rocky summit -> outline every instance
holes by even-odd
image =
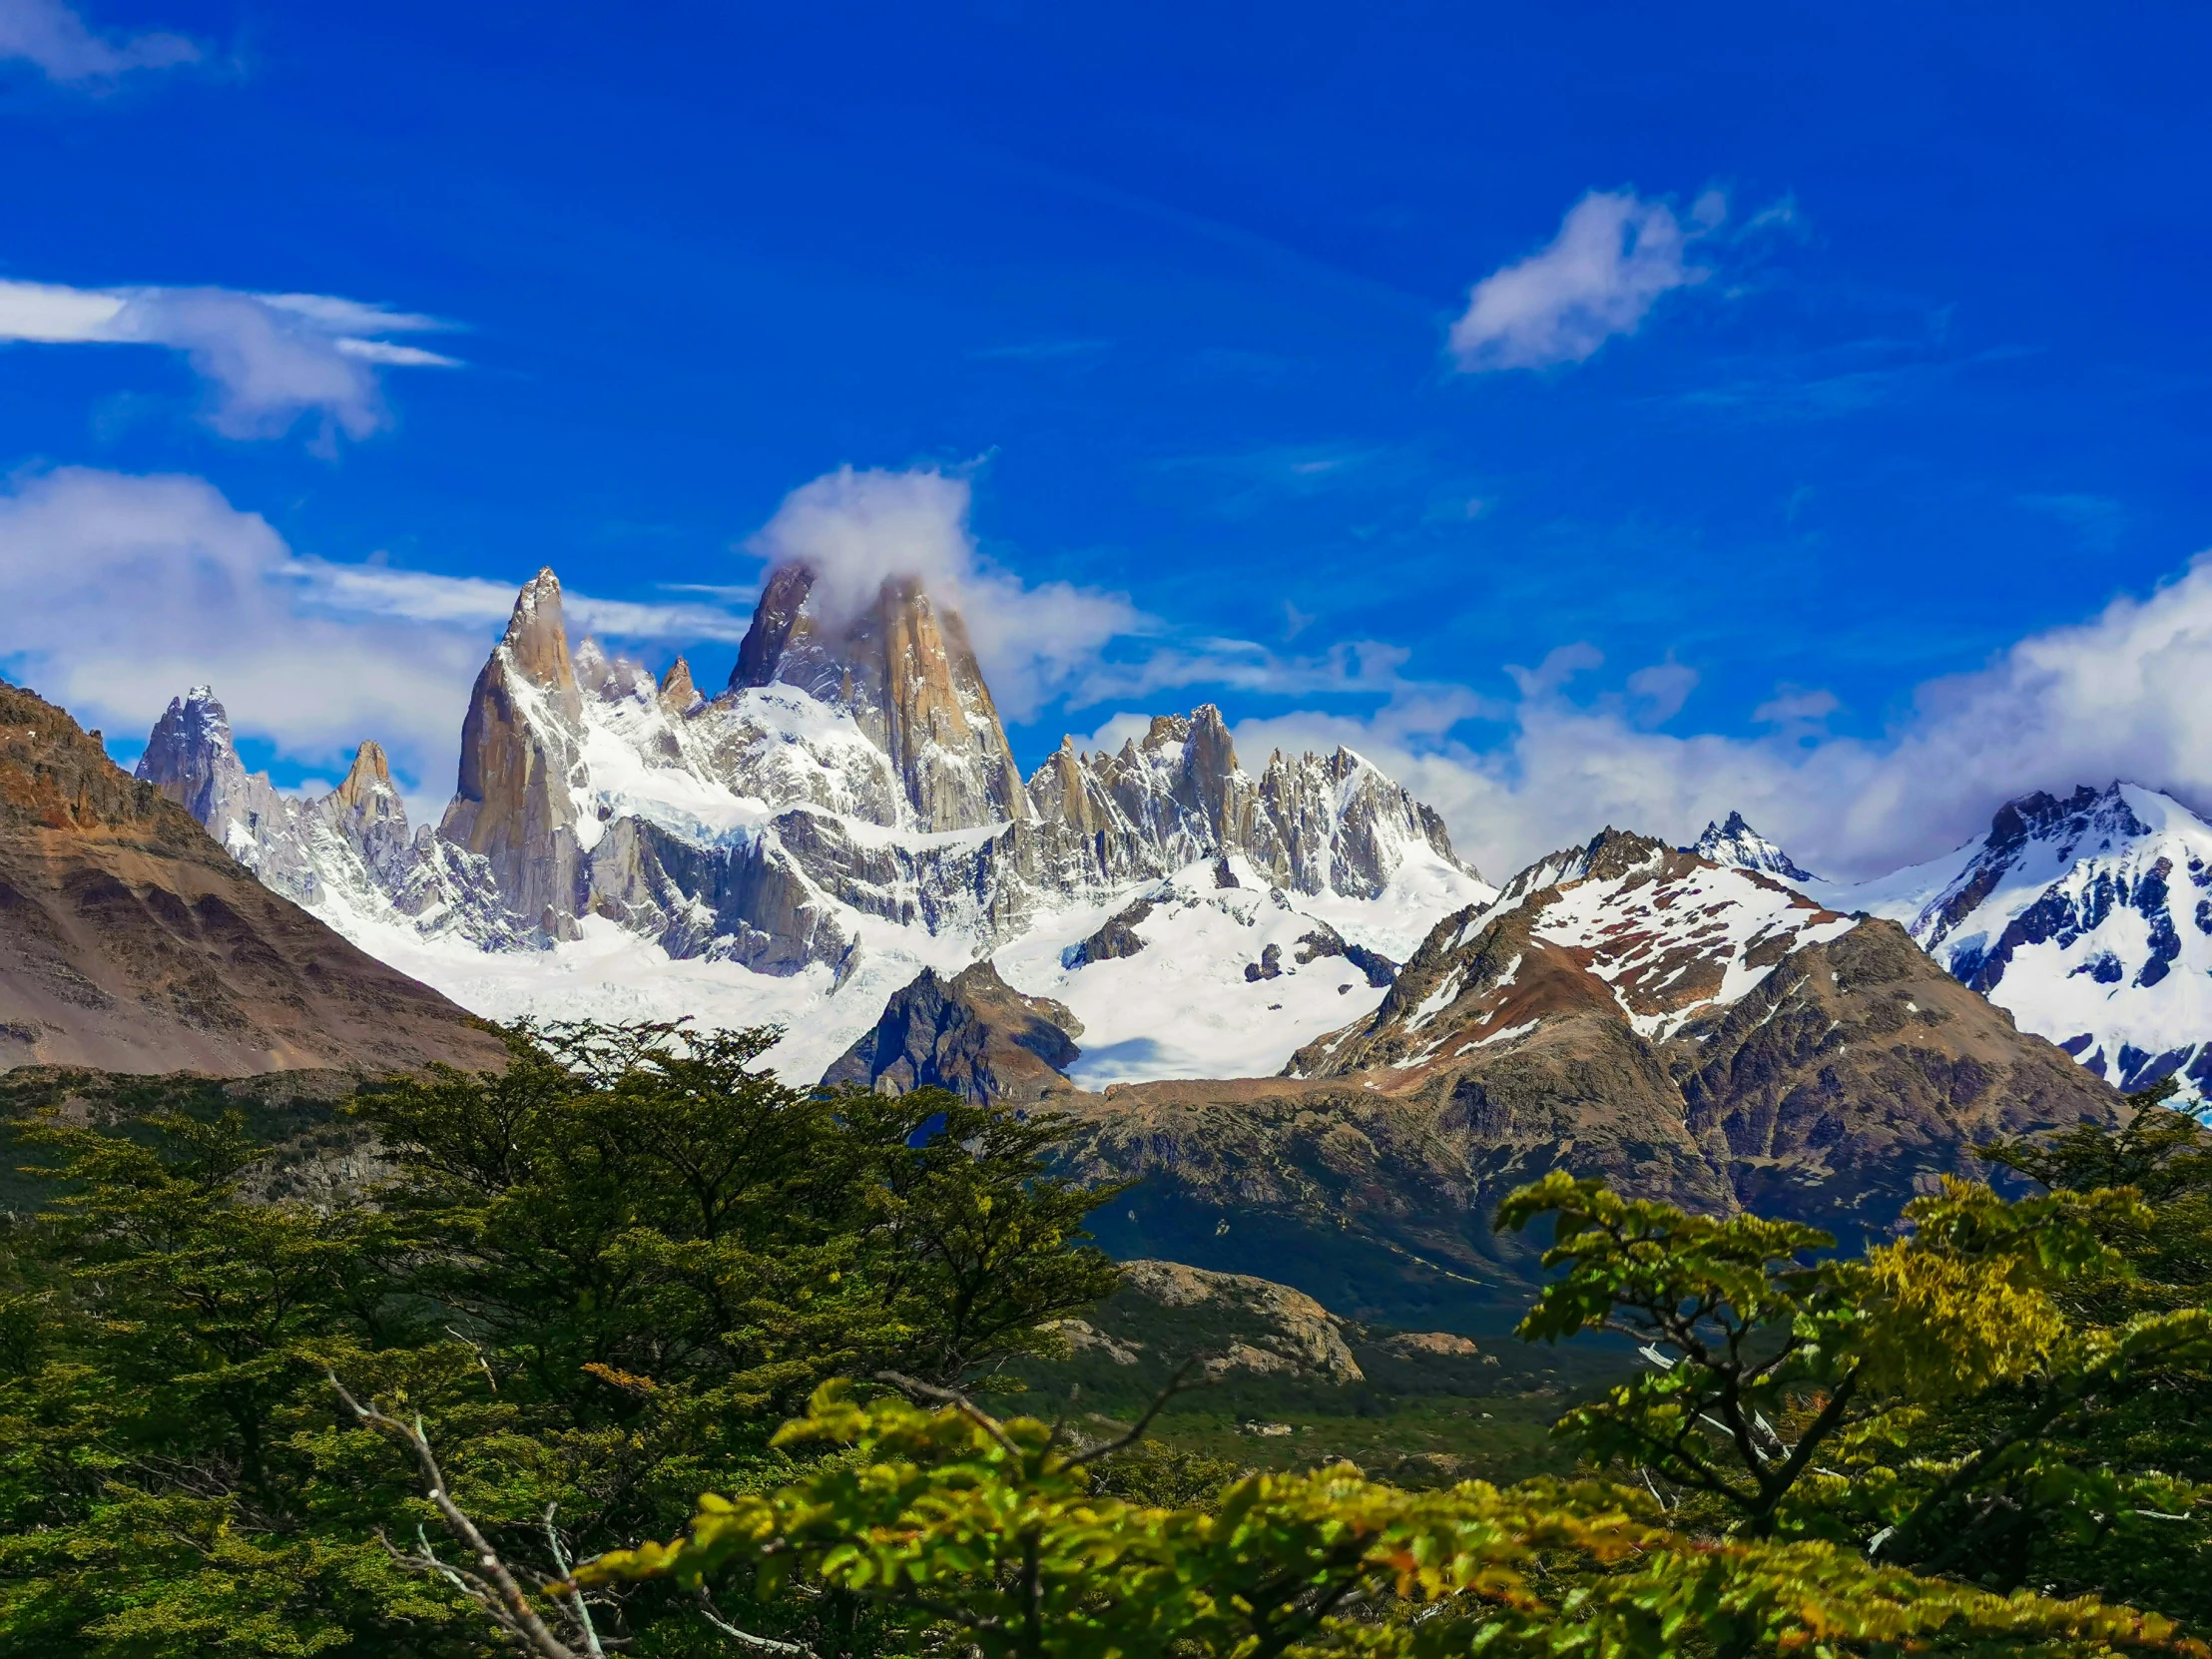
[[[149,765],[168,775],[165,784],[127,778],[65,712],[24,691],[0,684],[0,1069],[26,1064],[243,1075],[292,1068],[335,1068],[357,1073],[413,1068],[431,1061],[494,1067],[504,1059],[502,1043],[442,996],[365,954],[255,874],[261,825],[285,823],[299,833],[268,844],[289,854],[316,837],[374,848],[382,803],[373,779],[377,756],[358,766],[329,812],[297,811],[260,781],[203,761],[232,753],[220,708],[203,695],[171,707]],[[219,846],[179,802],[224,815],[244,832]],[[270,873],[277,880],[304,880],[300,867],[289,863]]]
[[[823,1075],[825,1085],[852,1084],[890,1094],[928,1087],[948,1089],[978,1103],[1000,1101],[1027,1104],[1070,1089],[1064,1072],[1078,1057],[1082,1023],[1063,1005],[1048,999],[1022,996],[1007,986],[989,962],[977,962],[945,981],[929,968],[893,996],[875,1025]]]

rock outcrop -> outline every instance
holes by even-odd
[[[167,790],[236,808],[256,796],[223,768],[183,765],[174,749],[154,759],[168,785],[127,778],[64,711],[14,687],[0,686],[0,1067],[47,1063],[136,1072],[196,1071],[236,1076],[294,1068],[338,1068],[358,1072],[415,1068],[435,1059],[478,1068],[504,1064],[502,1042],[444,997],[369,957],[261,880],[205,831]],[[183,738],[186,724],[221,721],[221,710],[206,699],[196,713],[173,709],[172,735]]]
[[[944,1088],[979,1103],[994,1101],[1027,1104],[1070,1089],[1063,1070],[1077,1058],[1081,1025],[1062,1004],[1013,992],[988,962],[978,962],[945,980],[928,968],[892,998],[875,1027],[829,1069],[822,1081],[827,1086],[850,1083],[882,1092],[903,1093],[922,1087]]]
[[[1097,1339],[1119,1345],[1132,1363],[1148,1350],[1172,1363],[1198,1358],[1209,1377],[1222,1378],[1237,1374],[1349,1383],[1363,1382],[1363,1373],[1347,1339],[1355,1330],[1309,1295],[1258,1276],[1212,1272],[1174,1262],[1142,1259],[1123,1263],[1122,1286],[1089,1323]]]
[[[547,568],[522,589],[505,635],[477,677],[463,727],[457,788],[438,830],[441,838],[479,858],[509,909],[553,938],[575,937],[581,882],[578,793],[589,783],[582,764],[583,700],[568,646],[557,577]]]

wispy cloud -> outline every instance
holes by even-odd
[[[2212,712],[2201,692],[2212,676],[2212,552],[2147,598],[2119,597],[2094,619],[2025,636],[1979,669],[1923,684],[1908,715],[1878,738],[1831,735],[1825,723],[1841,707],[1831,692],[1781,686],[1751,716],[1769,730],[1757,737],[1654,731],[1632,695],[1576,696],[1579,679],[1603,661],[1593,648],[1568,646],[1515,677],[1519,696],[1504,710],[1505,740],[1476,747],[1454,732],[1452,706],[1399,697],[1370,717],[1312,710],[1237,725],[1240,748],[1352,746],[1382,765],[1444,813],[1458,844],[1497,874],[1612,824],[1684,842],[1705,823],[1738,809],[1809,866],[1837,876],[1869,876],[1935,855],[1984,830],[1995,807],[2023,793],[2127,780],[2174,792],[2200,810],[2212,805]]]
[[[1567,212],[1554,239],[1540,250],[1491,274],[1471,288],[1467,307],[1450,328],[1449,349],[1462,373],[1546,368],[1586,361],[1614,336],[1634,333],[1666,294],[1706,283],[1724,270],[1740,271],[1755,248],[1804,231],[1804,222],[1793,197],[1785,196],[1728,229],[1729,203],[1715,188],[1697,197],[1683,218],[1667,200],[1642,198],[1630,190],[1589,192]],[[1712,289],[1727,298],[1746,291],[1741,280],[1730,280]]]
[[[376,562],[346,564],[296,557],[273,572],[296,582],[303,602],[336,614],[388,617],[424,623],[487,626],[504,625],[515,603],[517,583],[408,570]],[[695,602],[660,604],[598,598],[564,587],[562,611],[574,630],[624,641],[737,643],[743,639],[751,613]]]
[[[1726,202],[1719,192],[1708,192],[1695,202],[1686,225],[1668,204],[1624,192],[1590,192],[1568,211],[1554,240],[1539,251],[1490,275],[1472,287],[1468,306],[1450,330],[1449,345],[1462,372],[1546,367],[1587,360],[1613,335],[1633,333],[1664,293],[1705,281],[1713,272],[1691,258],[1693,247],[1726,219]]]
[[[432,317],[334,296],[292,293],[257,293],[214,287],[131,286],[94,289],[0,278],[0,340],[39,344],[155,345],[184,353],[211,392],[209,424],[228,437],[261,438],[283,435],[304,415],[320,415],[318,442],[327,449],[338,431],[358,440],[387,423],[377,372],[381,367],[456,367],[455,359],[383,336],[431,331],[451,326]]]
[[[0,0],[0,60],[27,61],[56,83],[86,88],[109,86],[131,71],[168,68],[197,61],[204,55],[197,43],[176,34],[157,32],[118,34],[95,32],[78,13],[60,0]]]

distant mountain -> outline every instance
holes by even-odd
[[[434,1060],[494,1067],[505,1058],[502,1044],[442,996],[364,954],[307,912],[260,882],[154,784],[129,780],[64,711],[23,690],[0,684],[0,1067],[50,1063],[132,1072],[195,1070],[231,1076],[307,1067],[367,1071],[413,1068]],[[205,800],[221,799],[253,821],[282,812],[230,776],[199,779]],[[375,813],[356,787],[348,812]]]
[[[977,960],[994,959],[1013,992],[1063,1001],[1094,1034],[1080,1069],[1089,1079],[1275,1069],[1302,1043],[1379,1000],[1389,971],[1437,917],[1491,890],[1453,852],[1439,817],[1356,754],[1273,756],[1257,777],[1243,770],[1218,709],[1161,717],[1114,753],[1081,754],[1070,740],[1024,782],[960,617],[911,580],[891,579],[853,616],[826,611],[808,568],[772,572],[727,688],[705,698],[680,659],[660,678],[586,640],[571,650],[554,573],[530,581],[476,683],[463,727],[458,786],[437,827],[410,830],[370,745],[343,789],[318,802],[292,803],[245,772],[213,692],[198,687],[163,717],[143,767],[247,865],[372,952],[489,1015],[694,1015],[712,1024],[786,1023],[779,1069],[810,1081],[873,1025],[891,997],[926,968],[948,981]],[[1080,948],[1115,920],[1141,964]]]
[[[1710,823],[1695,844],[1685,849],[1716,864],[1765,872],[1793,882],[1808,882],[1820,879],[1795,863],[1779,845],[1759,834],[1738,812],[1731,811],[1724,823]]]
[[[2095,1074],[2131,1091],[2173,1074],[2202,1094],[2212,1082],[2212,826],[2164,794],[2117,781],[2101,791],[2083,787],[2064,799],[2038,793],[2010,802],[1994,815],[1988,833],[1937,859],[1859,885],[1812,883],[1806,889],[1829,903],[1895,919],[1957,978],[2011,1013],[2022,1029],[2049,1038]]]
[[[1070,1088],[1064,1073],[1080,1054],[1075,1041],[1084,1028],[1065,1005],[1012,992],[988,961],[975,963],[945,981],[929,968],[892,997],[876,1024],[823,1075],[824,1085],[851,1084],[892,1094],[927,1087],[948,1089],[978,1103],[1004,1101],[1028,1104]]]
[[[1512,1307],[1531,1268],[1526,1243],[1490,1234],[1495,1202],[1514,1186],[1559,1167],[1712,1214],[1746,1209],[1809,1220],[1847,1237],[1885,1234],[1909,1199],[1945,1173],[1987,1175],[1973,1148],[1994,1137],[2119,1116],[2117,1093],[1933,962],[1895,922],[1843,914],[1761,872],[1725,867],[1656,840],[1611,830],[1525,869],[1495,898],[1442,919],[1406,962],[1379,1007],[1301,1049],[1280,1078],[1139,1083],[1053,1101],[1083,1124],[1072,1162],[1085,1173],[1142,1182],[1095,1224],[1116,1254],[1166,1256],[1216,1270],[1267,1273],[1352,1314],[1409,1321],[1438,1316],[1442,1305]]]

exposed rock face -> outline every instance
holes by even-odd
[[[1123,1288],[1107,1306],[1127,1318],[1134,1311],[1121,1305],[1140,1302],[1197,1315],[1212,1331],[1213,1340],[1200,1349],[1206,1371],[1215,1377],[1238,1372],[1295,1377],[1308,1376],[1334,1382],[1358,1382],[1364,1376],[1346,1340],[1346,1323],[1311,1297],[1282,1284],[1254,1276],[1211,1272],[1168,1261],[1138,1260],[1123,1264]]]
[[[862,733],[889,758],[913,825],[926,830],[946,830],[1025,819],[1029,809],[998,715],[958,614],[938,608],[911,577],[886,580],[872,605],[853,618],[824,617],[814,600],[815,573],[803,565],[789,565],[772,574],[730,682],[732,691],[783,683],[851,716]]]
[[[1230,852],[1242,854],[1274,884],[1293,891],[1372,897],[1382,890],[1411,844],[1457,865],[1439,818],[1366,761],[1342,748],[1332,756],[1290,759],[1277,752],[1257,783],[1242,771],[1220,710],[1205,704],[1188,716],[1157,717],[1144,737],[1111,754],[1078,755],[1071,739],[1032,776],[1027,790],[1051,859],[1072,882],[1142,878]]]
[[[347,843],[357,848],[368,867],[386,882],[403,879],[409,864],[411,846],[404,805],[390,777],[387,757],[379,745],[365,740],[358,748],[344,780],[322,806],[322,817]]]
[[[824,1085],[853,1083],[882,1092],[903,1093],[919,1087],[943,1087],[980,1104],[995,1100],[1027,1104],[1069,1089],[1063,1070],[1079,1056],[1074,1039],[1083,1028],[1062,1004],[1013,992],[988,962],[975,963],[947,981],[928,969],[892,998],[877,1025],[824,1075]]]
[[[1071,968],[1102,961],[1131,957],[1144,948],[1144,940],[1136,929],[1152,914],[1153,902],[1147,898],[1139,898],[1107,919],[1097,930],[1067,952],[1063,960]]]
[[[659,698],[665,710],[674,715],[689,714],[703,699],[694,684],[687,659],[679,657],[659,682]]]
[[[554,938],[574,937],[581,890],[578,792],[588,783],[582,766],[583,702],[565,634],[558,579],[546,568],[522,591],[504,637],[478,676],[463,725],[458,788],[439,828],[440,837],[481,858],[509,909]]]
[[[127,779],[65,712],[24,691],[0,685],[0,1066],[44,1063],[138,1072],[186,1069],[238,1076],[288,1068],[405,1069],[436,1060],[486,1068],[503,1064],[502,1044],[440,995],[373,960],[252,875],[153,781]],[[181,791],[236,805],[245,793],[219,764],[194,768],[175,745],[154,762]],[[197,711],[174,709],[173,736],[196,722],[204,739],[222,712],[207,699]],[[206,761],[212,752],[197,737],[182,753]]]
[[[1523,871],[1496,902],[1445,918],[1407,962],[1377,1013],[1301,1050],[1284,1079],[1134,1084],[1069,1103],[1086,1126],[1072,1161],[1087,1174],[1146,1182],[1099,1225],[1102,1237],[1130,1252],[1167,1250],[1212,1267],[1267,1270],[1347,1310],[1409,1317],[1443,1287],[1513,1285],[1531,1270],[1527,1244],[1491,1235],[1487,1220],[1505,1191],[1559,1167],[1710,1214],[1745,1208],[1807,1220],[1847,1235],[1885,1231],[1912,1196],[1945,1173],[1989,1175],[1972,1148],[1996,1136],[2118,1115],[2116,1093],[1946,974],[1892,923],[1844,917],[1758,873],[1719,867],[1656,841],[1611,831]]]
[[[535,930],[510,913],[485,862],[424,829],[409,837],[406,815],[380,746],[361,744],[342,784],[329,795],[312,802],[282,795],[264,774],[248,774],[236,750],[226,710],[204,685],[172,703],[156,727],[135,774],[186,809],[231,854],[269,887],[341,927],[363,919],[452,932],[488,948],[522,946]]]
[[[1726,1168],[1738,1203],[1761,1214],[1804,1214],[1842,1234],[1886,1231],[1906,1202],[1946,1173],[1987,1180],[1992,1172],[1971,1150],[1982,1143],[2082,1121],[2117,1122],[2116,1092],[2043,1040],[2018,1031],[2006,1013],[1940,971],[1896,924],[1872,919],[1841,936],[1793,954],[1739,1002],[1712,1010],[1679,1031],[1662,1051],[1687,1105],[1689,1128],[1714,1162]]]
[[[183,807],[272,888],[306,904],[318,895],[319,874],[307,850],[292,833],[292,806],[264,776],[248,774],[236,751],[227,712],[205,684],[172,701],[152,733],[134,775],[155,785],[165,797]]]
[[[1296,960],[1301,965],[1327,957],[1343,957],[1362,972],[1372,987],[1384,988],[1393,983],[1398,969],[1396,964],[1378,952],[1345,940],[1333,926],[1322,923],[1299,938]]]

